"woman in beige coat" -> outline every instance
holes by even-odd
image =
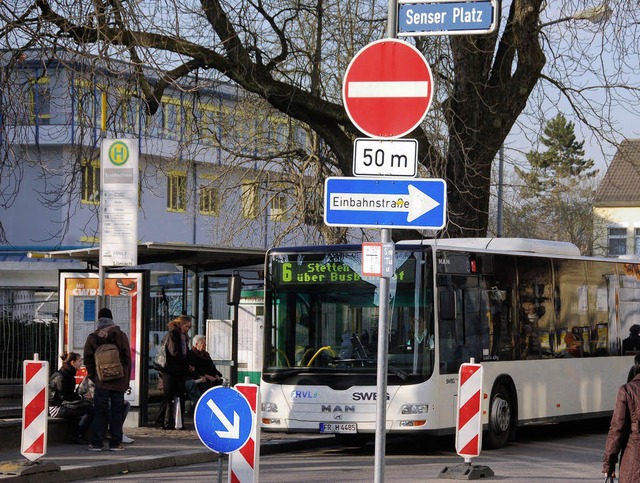
[[[633,379],[619,389],[605,446],[605,450],[603,458],[603,473],[615,477],[615,466],[618,461],[618,454],[620,454],[620,460],[619,483],[634,483],[640,481],[640,353],[635,356],[634,363],[635,375]]]

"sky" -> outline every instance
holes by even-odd
[[[567,73],[567,82],[583,89],[582,93],[593,105],[590,114],[592,123],[596,116],[607,114],[616,125],[617,134],[611,133],[610,137],[618,143],[625,138],[640,138],[640,105],[638,92],[619,90],[620,95],[626,97],[610,107],[603,107],[605,98],[609,94],[602,89],[589,90],[584,87],[597,85],[601,82],[584,70],[591,69],[599,73],[606,73],[609,83],[624,84],[640,91],[640,57],[637,46],[639,35],[637,2],[624,0],[610,0],[611,15],[608,19],[595,23],[588,20],[567,19],[588,8],[600,7],[603,2],[578,0],[571,0],[562,2],[549,2],[541,16],[543,24],[549,22],[554,23],[542,28],[548,39],[548,44],[558,52],[568,51],[575,57],[575,63],[565,63],[566,59],[547,54],[547,65],[543,73],[553,77]],[[584,141],[585,157],[592,159],[602,175],[616,152],[616,146],[609,143],[601,145],[591,131],[575,115],[566,99],[551,93],[552,99],[544,104],[537,106],[532,102],[527,106],[529,110],[539,106],[547,121],[561,111],[568,120],[574,122],[577,139]],[[520,126],[515,126],[505,142],[505,160],[508,165],[514,162],[527,167],[524,153],[537,149],[531,136],[527,138]],[[520,122],[527,128],[541,126],[542,122],[521,117]],[[577,35],[578,43],[568,44],[572,30]],[[553,92],[552,85],[542,80],[539,86]],[[510,2],[503,2],[503,16],[507,13]],[[560,18],[565,20],[555,24]]]

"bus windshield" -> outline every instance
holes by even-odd
[[[265,373],[284,378],[303,374],[372,374],[376,374],[377,358],[380,276],[362,276],[362,254],[360,246],[349,246],[338,251],[322,252],[272,250],[268,259],[267,291],[266,336]],[[433,291],[430,263],[423,263],[429,252],[423,248],[415,250],[395,250],[395,273],[390,282],[390,314],[389,331],[387,335],[389,376],[398,379],[398,383],[415,383],[427,379],[433,371],[434,350]],[[298,379],[296,384],[317,383],[317,379],[307,377]]]

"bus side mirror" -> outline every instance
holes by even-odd
[[[455,320],[456,316],[455,303],[455,294],[453,291],[445,290],[439,290],[439,320]]]

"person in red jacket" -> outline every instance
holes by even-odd
[[[634,364],[635,374],[632,380],[619,389],[606,441],[603,459],[603,473],[614,478],[616,477],[615,466],[618,461],[618,456],[620,453],[619,483],[635,483],[640,481],[640,353],[635,355]]]
[[[112,451],[120,451],[124,449],[122,445],[123,425],[124,396],[130,385],[131,361],[131,350],[129,340],[126,334],[114,323],[111,311],[107,308],[101,308],[98,314],[97,330],[88,336],[84,347],[84,361],[89,379],[95,384],[94,401],[94,417],[91,428],[91,443],[88,448],[91,451],[102,451],[106,430],[106,424],[108,420],[111,437],[108,448]],[[95,352],[98,346],[104,343],[111,343],[117,346],[123,370],[123,376],[117,379],[106,381],[100,381],[96,372]]]

